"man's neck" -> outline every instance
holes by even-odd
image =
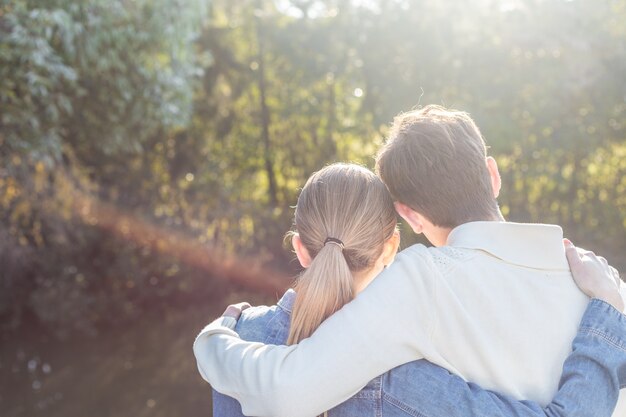
[[[448,236],[453,229],[451,228],[446,228],[434,226],[428,230],[424,230],[423,233],[430,243],[437,247],[443,246],[446,244]]]
[[[448,237],[451,232],[453,228],[442,227],[431,225],[429,230],[424,230],[423,233],[432,244],[437,247],[444,246],[447,244]],[[483,219],[471,220],[474,221],[492,221],[501,222],[506,221],[503,216],[499,209],[497,214],[492,217],[487,218]]]

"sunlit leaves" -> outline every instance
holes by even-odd
[[[503,213],[511,220],[560,223],[576,242],[621,254],[626,243],[626,50],[623,0],[598,3],[590,0],[526,2],[478,2],[468,9],[467,2],[351,1],[279,2],[268,0],[230,0],[38,1],[16,0],[0,7],[0,218],[0,256],[11,276],[2,275],[21,306],[30,305],[48,323],[98,321],[112,305],[132,318],[140,309],[138,301],[200,290],[185,279],[195,271],[178,258],[158,255],[171,243],[162,236],[152,246],[132,240],[132,220],[118,226],[116,236],[75,196],[82,194],[132,215],[134,219],[185,233],[192,241],[286,265],[290,254],[282,249],[282,236],[289,226],[298,191],[311,172],[334,160],[350,160],[373,166],[373,157],[396,113],[433,102],[471,112],[500,166],[503,182],[500,200]],[[53,311],[63,297],[76,301],[73,311]],[[269,195],[268,159],[275,176],[276,196]],[[262,117],[261,79],[269,118]],[[269,134],[269,153],[264,153],[264,122]],[[0,295],[0,311],[6,311],[10,300]],[[82,321],[81,310],[95,312]],[[70,258],[74,269],[64,269]],[[413,242],[409,232],[402,241]]]
[[[3,134],[0,138],[4,150],[59,160],[62,144],[70,143],[79,154],[87,148],[91,154],[97,150],[108,155],[118,152],[137,152],[145,139],[160,129],[185,125],[190,117],[193,81],[199,74],[191,52],[200,21],[204,2],[190,1],[180,8],[175,0],[125,2],[92,0],[85,2],[58,1],[43,5],[20,1],[3,7],[0,49],[0,102],[2,106],[1,123]]]

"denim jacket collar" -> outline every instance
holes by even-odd
[[[292,312],[296,296],[296,292],[292,289],[288,289],[283,295],[280,299],[277,304],[278,306],[289,314],[293,313]]]

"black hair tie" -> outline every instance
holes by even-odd
[[[325,241],[324,242],[324,246],[328,243],[330,243],[338,245],[343,251],[344,247],[344,243],[339,239],[331,237],[327,237]]]

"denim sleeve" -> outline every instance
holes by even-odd
[[[559,389],[551,403],[544,407],[532,401],[518,401],[508,396],[484,390],[475,384],[469,383],[443,369],[424,360],[418,361],[396,368],[387,374],[384,381],[383,416],[394,417],[417,415],[456,417],[477,416],[540,417],[610,417],[616,405],[620,388],[626,386],[626,317],[603,301],[594,299],[590,303],[582,319],[578,333],[573,343],[573,350],[564,363]],[[406,384],[407,379],[418,374],[420,378],[420,384]]]
[[[274,306],[271,307],[259,306],[247,309],[243,312],[234,329],[243,340],[276,344],[284,344],[288,333],[290,318],[288,314]],[[231,397],[220,393],[213,389],[212,391],[213,417],[245,417],[242,411],[241,404],[235,399]]]
[[[236,399],[222,394],[212,389],[213,417],[244,417],[244,414],[242,412],[240,403]]]
[[[213,417],[245,417],[241,410],[241,406],[238,401],[233,398],[220,393],[213,389],[212,390],[212,397]],[[228,326],[234,329],[238,323],[234,323],[234,325]]]

